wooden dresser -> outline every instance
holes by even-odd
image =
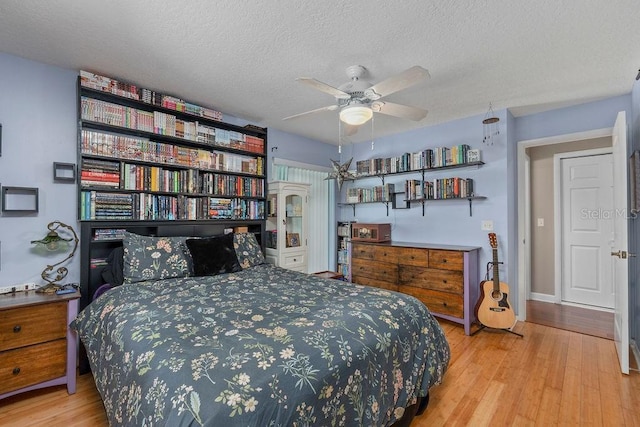
[[[30,291],[0,296],[0,399],[27,391],[55,385],[66,384],[68,393],[73,394],[76,388],[76,357],[77,351],[76,336],[67,325],[77,316],[79,292],[59,296],[54,294],[42,294]]]
[[[474,311],[479,295],[479,268],[478,263],[479,247],[440,245],[400,242],[373,243],[353,241],[352,246],[352,282],[397,291],[411,295],[421,300],[434,315],[464,325],[465,334],[470,335],[471,324],[476,320]]]

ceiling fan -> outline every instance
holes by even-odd
[[[365,123],[372,118],[374,112],[417,121],[422,120],[427,114],[427,110],[416,107],[383,101],[382,98],[416,84],[429,77],[428,71],[420,66],[415,66],[385,80],[373,85],[369,82],[360,79],[366,74],[366,68],[360,65],[354,65],[346,68],[346,74],[351,80],[337,88],[310,77],[301,77],[296,80],[335,97],[337,103],[332,105],[293,115],[282,119],[287,120],[323,111],[334,111],[340,109],[339,118],[346,126],[346,134],[354,134],[357,130],[357,126]]]

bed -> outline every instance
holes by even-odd
[[[351,425],[384,426],[408,422],[419,405],[427,402],[429,388],[441,382],[451,355],[441,327],[420,301],[407,295],[286,270],[265,263],[254,238],[250,235],[210,239],[154,238],[128,235],[124,242],[124,284],[109,289],[87,306],[72,323],[84,346],[111,426],[149,425],[192,426],[260,426]],[[219,261],[236,256],[234,261]]]

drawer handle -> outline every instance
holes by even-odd
[[[21,327],[20,325],[16,325],[15,327],[14,325],[13,332],[15,333],[19,333],[21,331]]]
[[[446,307],[447,307],[447,303],[445,302],[443,302],[443,306]]]
[[[448,261],[445,259],[443,259],[442,262],[445,263]]]
[[[446,285],[447,281],[446,278],[445,280],[444,278],[443,283],[445,283]]]
[[[293,261],[296,262],[297,262],[297,259],[294,258]]]
[[[15,367],[12,372],[14,376],[15,375],[18,375],[20,373],[21,369],[19,367]]]
[[[413,260],[414,258],[415,260],[415,256],[414,256],[409,257]]]

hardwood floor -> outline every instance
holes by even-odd
[[[527,322],[517,324],[515,330],[524,334],[524,339],[505,332],[485,329],[472,336],[465,336],[461,325],[440,321],[451,347],[452,359],[443,384],[434,387],[431,392],[431,400],[426,412],[414,420],[412,427],[473,425],[518,426],[586,425],[593,426],[640,426],[640,373],[634,371],[628,376],[620,374],[613,341]],[[0,401],[0,426],[45,426],[50,427],[83,426],[100,427],[108,425],[100,398],[90,375],[78,376],[78,392],[70,397],[63,386],[33,392]]]
[[[604,338],[613,340],[614,317],[613,313],[603,311],[586,309],[579,307],[529,300],[527,302],[527,321],[530,322]]]

